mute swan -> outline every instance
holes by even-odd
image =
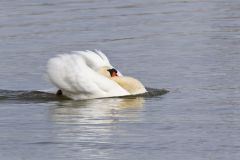
[[[147,92],[145,88],[141,82],[136,79],[129,77],[124,76],[111,65],[108,59],[105,54],[98,50],[92,51],[86,50],[88,51],[76,51],[71,54],[62,54],[49,60],[47,66],[47,74],[49,79],[54,85],[60,89],[56,94],[62,94],[70,98],[75,100],[82,99],[90,99],[97,98],[110,97],[132,95],[141,94]]]

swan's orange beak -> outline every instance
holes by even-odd
[[[112,72],[111,77],[119,76],[117,74],[117,72]]]
[[[110,73],[111,77],[113,77],[118,76],[117,71],[117,70],[113,68],[114,69],[110,69],[108,70]]]

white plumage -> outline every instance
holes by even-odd
[[[70,54],[62,54],[49,60],[47,67],[47,72],[49,80],[57,87],[61,90],[64,95],[75,100],[82,99],[89,99],[107,97],[123,96],[127,95],[138,94],[146,92],[144,86],[137,80],[132,78],[126,77],[126,80],[118,71],[118,76],[123,80],[119,80],[118,77],[111,77],[107,70],[113,68],[108,59],[102,52],[97,50],[93,52],[94,51],[75,51]],[[136,90],[123,87],[135,86]],[[125,83],[133,83],[136,85],[129,85]],[[134,92],[130,93],[129,90],[134,90]],[[133,81],[130,80],[133,79]]]

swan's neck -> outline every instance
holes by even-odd
[[[120,77],[117,76],[109,78],[111,79],[117,83],[119,84],[117,85],[119,85],[126,90],[131,94],[138,94],[145,93],[146,91],[146,90],[142,83],[136,79],[135,79],[131,77],[126,77],[124,76]]]
[[[112,68],[105,66],[103,67],[102,67],[98,69],[98,73],[115,82],[121,87],[127,91],[131,94],[134,95],[134,94],[138,94],[145,93],[146,91],[146,90],[142,83],[136,79],[135,79],[131,77],[121,76],[113,75],[112,76],[108,70]]]

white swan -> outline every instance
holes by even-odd
[[[143,93],[147,92],[145,88],[139,80],[129,77],[123,76],[120,72],[113,68],[108,59],[102,52],[97,50],[93,52],[94,51],[76,51],[71,54],[63,54],[53,58],[48,61],[47,70],[48,77],[51,82],[57,87],[61,90],[62,94],[70,98],[75,100],[82,99],[88,99],[119,96],[134,95]]]

